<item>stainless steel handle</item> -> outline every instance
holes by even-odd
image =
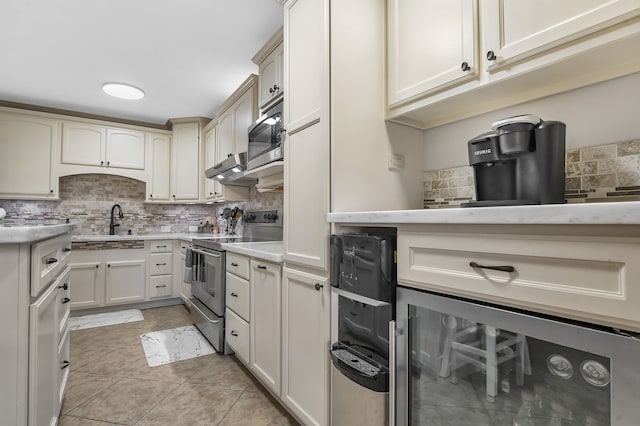
[[[231,335],[237,337],[238,335],[236,331],[232,330],[230,333]]]
[[[154,287],[159,288],[164,288],[167,286],[165,285],[157,285]]]
[[[396,388],[396,322],[393,320],[389,322],[389,426],[395,426]]]
[[[347,291],[334,287],[332,287],[333,292],[334,292],[339,296],[358,302],[375,307],[387,306],[391,303],[378,300],[363,296]]]
[[[230,296],[234,297],[238,297],[238,294],[234,292],[233,292],[229,294],[231,295]]]
[[[515,268],[512,266],[508,265],[498,266],[494,266],[482,265],[472,261],[472,262],[469,263],[469,266],[475,269],[487,269],[505,272],[511,273],[515,272]]]
[[[212,252],[203,251],[198,249],[192,248],[191,251],[200,254],[217,258],[220,258],[221,256],[222,255],[212,253]]]

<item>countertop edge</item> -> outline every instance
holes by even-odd
[[[59,225],[27,226],[11,227],[0,227],[0,244],[7,244],[30,243],[36,242],[41,240],[55,237],[72,231],[75,226],[74,224],[61,224]]]
[[[235,253],[248,256],[275,263],[282,264],[284,257],[284,253],[280,252],[276,253],[272,251],[266,251],[252,248],[243,247],[235,244],[243,244],[241,243],[223,243],[221,245],[224,250]]]

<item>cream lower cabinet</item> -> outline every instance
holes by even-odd
[[[285,405],[306,425],[327,425],[329,421],[329,382],[330,310],[330,295],[328,279],[317,275],[284,267],[282,285],[282,383],[281,398]]]
[[[251,308],[250,331],[250,357],[249,368],[260,380],[268,388],[276,395],[280,395],[281,379],[281,265],[271,263],[256,259],[252,259],[250,263],[251,273]]]
[[[25,114],[15,114],[0,112],[0,146],[2,146],[2,155],[0,155],[0,198],[21,199],[45,199],[58,197],[58,179],[54,172],[55,153],[59,146],[59,137],[60,121],[53,120]]]
[[[191,243],[185,240],[181,240],[178,247],[174,253],[174,257],[176,260],[174,276],[174,289],[186,305],[186,306],[190,308],[191,288],[191,283],[184,283],[184,275],[186,255],[187,248],[191,247]]]
[[[148,298],[145,291],[147,281],[146,268],[147,251],[142,248],[139,249],[83,250],[73,250],[70,263],[71,271],[69,282],[71,303],[71,309],[78,309],[110,305],[141,302]]]

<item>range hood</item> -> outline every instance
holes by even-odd
[[[244,176],[247,166],[247,152],[240,153],[231,155],[223,161],[206,170],[205,173],[206,177],[212,179],[216,180],[225,185],[248,186],[252,186],[257,183],[257,179]]]

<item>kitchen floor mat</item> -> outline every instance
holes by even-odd
[[[70,319],[69,328],[71,331],[112,325],[140,321],[144,320],[144,318],[141,311],[136,309],[120,311],[72,317]]]
[[[148,365],[152,367],[206,355],[211,354],[216,352],[210,344],[202,335],[195,326],[187,326],[177,328],[146,333],[139,336],[146,356]]]

